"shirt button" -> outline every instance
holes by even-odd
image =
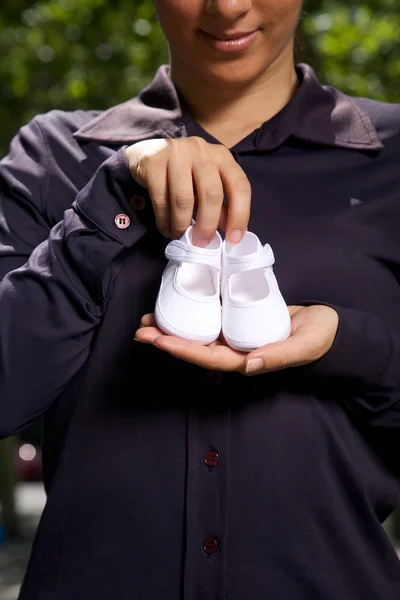
[[[203,549],[206,553],[210,555],[213,554],[218,551],[218,542],[215,538],[211,537],[210,538],[206,538],[203,542]]]
[[[219,462],[219,456],[217,452],[215,451],[211,451],[211,450],[204,453],[203,459],[206,466],[211,467],[215,467]]]
[[[126,229],[130,226],[130,221],[129,217],[125,214],[118,214],[115,218],[115,225],[120,229]]]
[[[141,210],[145,207],[146,203],[146,201],[144,197],[140,195],[136,195],[131,198],[130,203],[132,208],[137,211]]]
[[[211,385],[215,386],[221,383],[223,379],[223,371],[209,370],[206,377],[207,382]]]

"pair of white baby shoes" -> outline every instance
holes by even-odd
[[[226,343],[235,349],[248,352],[265,344],[286,339],[290,335],[291,325],[290,316],[273,271],[274,255],[270,244],[263,246],[256,235],[247,231],[239,244],[231,244],[223,240],[218,232],[206,248],[197,247],[192,242],[193,224],[179,240],[173,240],[166,246],[165,255],[169,261],[164,271],[155,309],[155,319],[159,328],[167,334],[208,345],[218,338],[222,330]]]

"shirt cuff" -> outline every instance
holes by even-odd
[[[123,147],[101,165],[91,180],[81,191],[72,205],[72,207],[82,219],[90,226],[94,226],[121,243],[126,247],[131,247],[148,231],[152,214],[148,191],[137,183],[132,177],[125,152],[125,147]]]
[[[332,307],[338,314],[339,318],[338,330],[331,349],[323,356],[315,362],[298,368],[300,373],[318,379],[346,386],[346,392],[355,392],[359,393],[370,390],[382,384],[385,386],[385,379],[390,376],[391,367],[395,353],[395,340],[389,328],[380,318],[366,312],[356,309],[340,307],[326,303],[316,302],[302,302],[301,305],[306,306],[321,304]]]

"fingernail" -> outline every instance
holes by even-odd
[[[262,359],[260,358],[253,358],[255,359],[250,359],[246,367],[246,373],[253,373],[260,370],[264,368],[264,363]]]
[[[244,232],[240,230],[233,230],[230,235],[230,239],[231,243],[238,243],[241,241]]]
[[[167,238],[171,238],[171,231],[169,230],[162,232],[162,235]]]
[[[196,240],[195,242],[194,240],[194,245],[201,248],[204,248],[208,246],[209,242],[208,240]]]

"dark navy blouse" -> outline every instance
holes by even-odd
[[[149,87],[132,100],[106,111],[53,111],[35,118],[18,132],[0,166],[0,436],[9,436],[42,415],[44,480],[48,497],[19,599],[30,600],[400,600],[400,562],[381,524],[400,502],[400,107],[345,95],[318,82],[310,66],[300,63],[297,68],[300,85],[294,97],[280,113],[230,149],[252,184],[252,210],[249,228],[274,249],[276,275],[287,304],[325,303],[337,309],[341,323],[332,350],[311,365],[248,378],[235,373],[208,372],[132,340],[143,313],[152,312],[163,269],[166,240],[157,232],[147,191],[132,180],[123,147],[144,139],[199,135],[212,143],[219,143],[195,122],[163,64]]]

